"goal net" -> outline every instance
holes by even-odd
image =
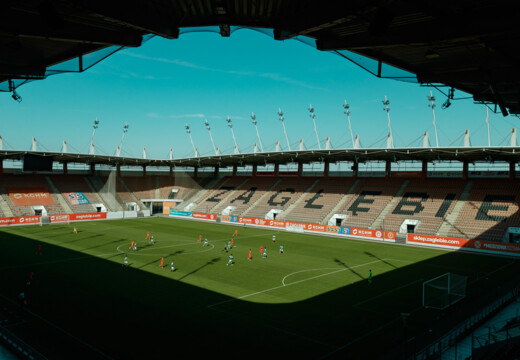
[[[444,309],[464,298],[466,294],[467,276],[450,273],[446,273],[423,283],[423,307],[427,308]]]

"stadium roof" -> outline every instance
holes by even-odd
[[[361,0],[328,1],[308,0],[136,0],[131,2],[119,0],[13,0],[0,2],[2,25],[0,29],[0,91],[12,91],[25,82],[62,72],[83,71],[123,47],[137,47],[152,34],[171,39],[177,38],[184,28],[215,26],[222,36],[229,36],[236,26],[260,29],[272,29],[272,37],[281,40],[304,36],[316,40],[314,45],[320,50],[333,51],[380,77],[417,81],[422,84],[443,84],[472,94],[475,101],[495,103],[505,116],[508,112],[520,115],[520,71],[518,67],[520,50],[520,27],[515,10],[517,2],[510,0],[478,1],[470,0],[449,1]],[[406,72],[414,73],[416,77],[410,78]],[[454,97],[452,92],[446,91],[447,96]]]
[[[451,148],[423,148],[363,149],[345,149],[288,151],[224,155],[177,159],[147,159],[111,156],[50,152],[43,152],[4,150],[0,151],[0,159],[22,160],[26,154],[30,154],[53,157],[53,161],[60,162],[130,166],[164,166],[187,167],[195,166],[202,167],[218,167],[257,165],[301,163],[323,162],[328,161],[332,163],[336,162],[401,161],[452,161],[485,162],[503,161],[520,163],[520,147],[463,147]]]

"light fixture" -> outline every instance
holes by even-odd
[[[20,103],[22,100],[21,96],[20,96],[14,89],[11,97],[16,101]]]

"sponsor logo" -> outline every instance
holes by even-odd
[[[381,231],[376,231],[375,235],[377,235],[375,236],[379,238],[383,236],[382,235]]]
[[[481,246],[481,245],[480,241],[475,241],[474,244],[475,248],[479,249]]]
[[[20,223],[22,223],[26,220],[23,218],[24,217],[20,218],[19,222],[20,220]]]
[[[255,219],[255,224],[259,224],[259,219]]]
[[[358,230],[356,229],[352,229],[352,235],[357,235],[358,234]]]
[[[269,223],[270,226],[272,226],[274,222],[273,221],[272,219]]]
[[[393,239],[394,237],[394,232],[387,232],[387,238],[389,239]]]

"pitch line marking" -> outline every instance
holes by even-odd
[[[376,263],[377,263],[382,261],[386,259],[378,260],[366,263],[353,266],[349,268],[340,269],[335,271],[300,280],[286,285],[282,284],[282,285],[267,289],[248,294],[238,297],[226,300],[213,304],[206,306],[209,308],[226,303],[231,302],[267,292],[289,286],[301,283],[306,281],[311,280],[343,271]],[[291,275],[296,273],[292,273],[287,276]]]
[[[327,275],[346,270],[347,269],[327,268],[318,268],[314,269],[310,269],[302,270],[286,275],[282,280],[282,285],[285,286],[291,285],[299,282],[308,280]],[[299,273],[315,271],[319,271],[320,270],[336,270],[325,274],[317,275],[317,276],[301,280],[296,281],[292,283],[286,284],[285,281],[289,276],[295,275]]]

